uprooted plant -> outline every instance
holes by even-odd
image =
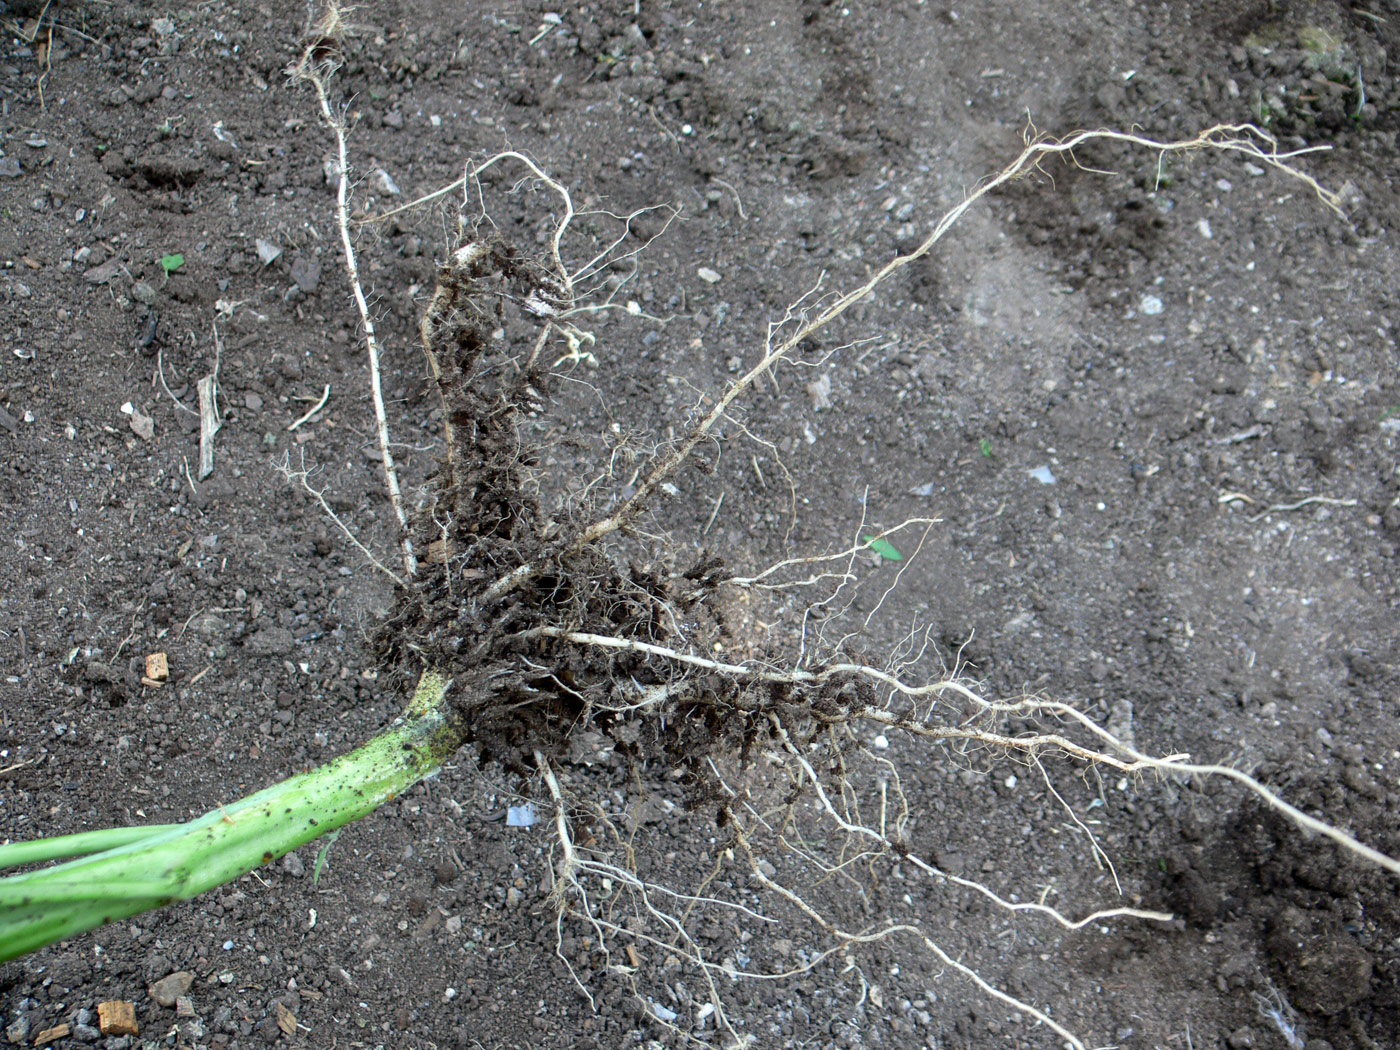
[[[1220,125],[1179,143],[1108,131],[1081,132],[1060,141],[1030,136],[1020,157],[942,217],[916,251],[891,260],[856,290],[791,311],[771,329],[744,375],[715,397],[687,432],[655,453],[607,513],[552,507],[537,496],[541,476],[524,422],[548,411],[553,368],[545,349],[561,335],[578,357],[579,275],[564,264],[560,247],[573,211],[566,192],[524,157],[506,154],[467,171],[464,188],[490,163],[523,162],[566,206],[546,254],[538,259],[493,236],[469,236],[448,255],[420,330],[442,416],[445,451],[421,512],[403,510],[378,392],[378,346],[358,277],[347,204],[349,169],[345,135],[326,88],[337,55],[333,33],[310,45],[301,66],[339,143],[338,218],[351,286],[363,315],[387,483],[402,526],[395,606],[372,636],[377,654],[401,682],[418,681],[403,716],[374,740],[338,760],[181,825],[113,829],[0,847],[0,867],[79,858],[0,879],[0,959],[11,958],[111,921],[195,896],[369,813],[466,748],[511,772],[551,815],[557,841],[553,897],[560,918],[583,922],[605,955],[610,945],[653,944],[679,957],[710,990],[692,1023],[744,1041],[725,1009],[719,978],[787,976],[887,938],[909,938],[981,988],[1081,1047],[1080,1039],[1041,1010],[998,989],[939,945],[936,916],[852,926],[812,904],[802,887],[814,876],[858,881],[874,865],[894,866],[980,894],[997,906],[1074,928],[1116,916],[1159,922],[1169,915],[1121,906],[1072,917],[1043,902],[1021,902],[946,870],[915,848],[898,765],[869,741],[899,734],[920,745],[1014,755],[1047,778],[1050,758],[1123,774],[1201,775],[1232,779],[1295,822],[1396,873],[1400,863],[1301,812],[1240,770],[1173,755],[1153,758],[1116,738],[1071,704],[1051,700],[989,701],[956,676],[914,680],[922,646],[879,664],[858,657],[851,646],[806,637],[799,651],[771,651],[736,660],[725,627],[724,605],[739,591],[806,586],[813,605],[835,602],[850,580],[849,563],[890,534],[861,535],[843,552],[793,559],[743,578],[710,553],[685,560],[639,525],[659,492],[755,382],[903,267],[930,251],[969,207],[1000,185],[1094,140],[1108,140],[1166,154],[1210,149],[1241,154],[1309,185],[1331,207],[1337,202],[1254,127]],[[690,805],[713,816],[725,865],[763,892],[752,900],[696,892],[690,894],[642,879],[629,862],[629,829],[606,791],[568,756],[582,739],[626,760],[638,792],[660,775],[683,783]],[[726,909],[757,923],[771,922],[763,901],[822,935],[828,946],[780,974],[707,958],[693,933],[698,917]],[[644,978],[634,956],[619,972],[639,986]]]

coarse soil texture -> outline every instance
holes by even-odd
[[[481,3],[393,0],[349,11],[330,94],[348,118],[353,234],[384,357],[384,397],[425,582],[405,590],[380,459],[359,320],[345,276],[335,215],[336,149],[311,90],[286,76],[309,41],[303,6],[3,0],[0,57],[0,840],[191,817],[346,751],[397,716],[420,663],[454,662],[461,697],[493,697],[459,759],[370,818],[217,891],[0,965],[0,1011],[12,1045],[434,1047],[811,1046],[1058,1048],[1063,1037],[967,980],[954,961],[1098,1047],[1361,1050],[1400,1045],[1400,918],[1395,880],[1299,833],[1229,782],[1132,776],[843,722],[866,695],[839,676],[810,692],[734,690],[725,676],[667,676],[649,649],[602,654],[576,638],[606,634],[734,667],[819,671],[837,656],[930,681],[954,668],[985,697],[1063,699],[1141,750],[1233,765],[1391,856],[1400,855],[1400,377],[1399,3],[1280,0],[703,3],[699,0]],[[1272,135],[1343,202],[1339,217],[1302,183],[1232,154],[1156,155],[1100,143],[982,199],[940,244],[758,381],[605,548],[572,549],[579,528],[627,506],[655,464],[795,320],[919,243],[942,213],[1021,152],[1025,134],[1112,125],[1167,140],[1246,121]],[[879,849],[819,834],[792,755],[806,755],[837,809],[889,834]],[[592,922],[558,886],[561,849],[541,762],[564,784]],[[1076,917],[1119,905],[1173,913],[1172,921],[1109,917],[1075,930],[1001,906],[968,883]],[[515,160],[463,172],[507,149],[529,157],[567,189],[576,211],[553,259],[563,199]],[[97,1004],[133,1002],[139,1035],[103,1034]],[[481,604],[502,572],[547,564],[504,605]],[[757,579],[770,565],[864,546],[857,554]],[[986,726],[982,710],[946,697],[947,724]],[[660,689],[669,719],[641,720],[631,705]],[[220,424],[201,466],[201,397]],[[1003,717],[998,732],[1049,731],[1055,724]],[[573,308],[565,333],[540,319]]]

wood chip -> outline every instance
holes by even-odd
[[[163,652],[156,652],[145,656],[145,677],[160,683],[169,679],[169,668],[167,654]]]
[[[629,944],[624,947],[630,963],[634,968],[640,966],[641,960],[634,946]]]
[[[33,1045],[42,1046],[68,1036],[72,1030],[68,1023],[62,1023],[58,1025],[40,1032],[36,1037]]]
[[[136,1020],[134,1004],[128,1001],[106,1001],[98,1004],[99,1028],[102,1034],[112,1036],[137,1036],[140,1030]]]
[[[277,1023],[282,1032],[289,1036],[295,1034],[297,1025],[295,1015],[280,999],[277,1003]]]

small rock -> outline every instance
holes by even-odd
[[[1226,1041],[1230,1050],[1252,1050],[1257,1044],[1255,1031],[1247,1025],[1230,1034]]]
[[[72,1033],[74,1038],[80,1042],[89,1043],[96,1042],[101,1036],[100,1030],[88,1024],[75,1024]]]
[[[139,437],[146,441],[152,441],[154,436],[153,418],[142,413],[138,410],[133,410],[129,422],[131,430]]]
[[[376,168],[370,175],[370,186],[379,193],[390,196],[397,196],[401,194],[401,190],[388,172],[381,168]]]
[[[189,991],[194,979],[194,974],[190,971],[179,971],[159,980],[148,989],[149,993],[154,1000],[163,1007],[170,1008],[174,1007],[178,998],[185,995]]]
[[[254,1033],[268,1045],[272,1045],[276,1043],[283,1033],[277,1022],[276,1018],[272,1016],[266,1016],[254,1026]]]
[[[191,1018],[196,1016],[192,1000],[189,996],[182,996],[177,998],[176,1003],[176,1015],[183,1018]]]
[[[27,1042],[31,1029],[31,1025],[27,1015],[21,1015],[18,1019],[9,1025],[6,1030],[8,1041],[12,1044],[21,1044]]]
[[[1141,299],[1139,308],[1141,313],[1146,316],[1153,316],[1160,315],[1164,309],[1163,301],[1158,297],[1154,295],[1147,295]]]
[[[225,636],[228,630],[228,623],[212,612],[205,612],[197,615],[190,621],[191,627],[199,636],[207,641],[213,642]]]
[[[122,265],[120,259],[115,257],[102,264],[91,268],[84,273],[85,280],[92,284],[102,284],[107,282],[120,271]]]
[[[11,178],[18,178],[22,172],[20,161],[15,157],[0,157],[0,177]]]
[[[318,286],[321,275],[321,264],[314,259],[299,256],[291,264],[290,273],[298,288],[305,294],[312,294]]]
[[[703,281],[710,284],[718,283],[722,278],[718,272],[708,267],[702,267],[697,270],[697,276]]]
[[[382,116],[382,125],[395,129],[401,129],[404,125],[404,118],[402,112],[395,110],[387,113]]]
[[[265,404],[261,396],[254,392],[247,392],[244,398],[245,407],[250,411],[255,412],[260,412]]]
[[[258,256],[264,266],[269,265],[282,255],[281,248],[261,238],[256,238],[255,243],[255,248]]]
[[[282,860],[282,868],[289,875],[294,878],[300,878],[304,876],[305,872],[304,865],[297,853],[292,852],[285,855]]]

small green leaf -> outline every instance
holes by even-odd
[[[331,846],[341,834],[338,830],[326,836],[326,840],[318,855],[313,868],[313,888],[317,885],[328,855]]]
[[[990,441],[985,438],[979,439],[979,450],[984,458],[993,458],[994,455]]]
[[[185,262],[184,256],[179,253],[173,253],[162,256],[160,260],[160,264],[167,275],[181,268]]]
[[[885,560],[894,561],[903,561],[903,555],[888,541],[884,538],[867,535],[862,538],[869,548]]]

